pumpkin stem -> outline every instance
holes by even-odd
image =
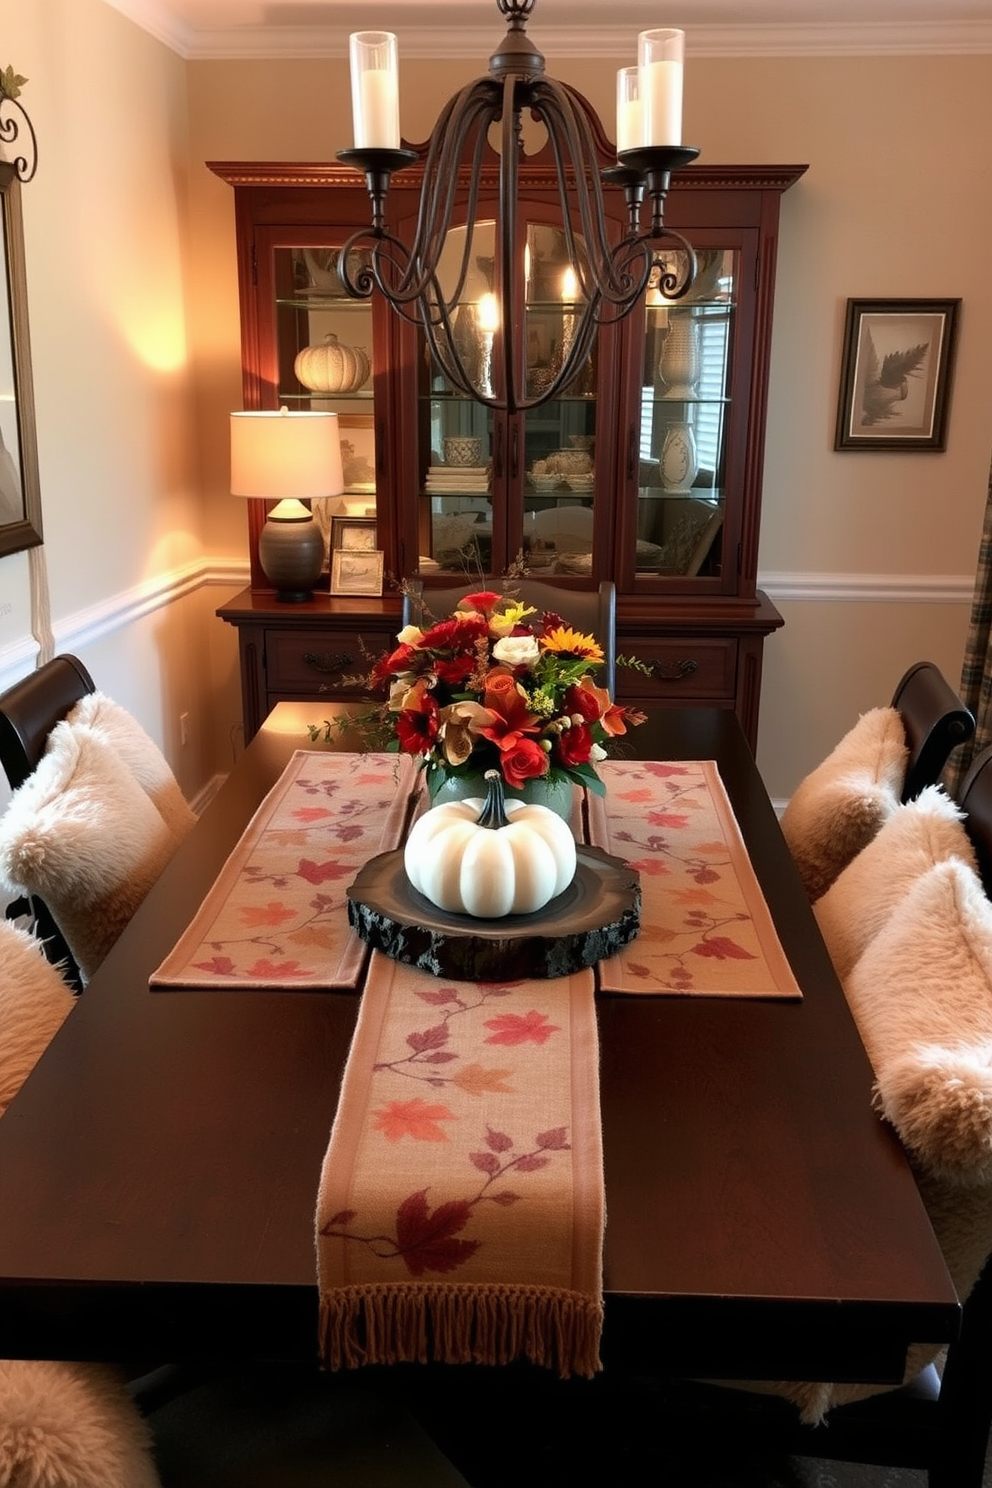
[[[505,800],[502,776],[498,770],[490,769],[485,772],[484,778],[487,783],[487,794],[482,811],[477,821],[477,825],[494,829],[506,827],[509,823],[505,808]]]

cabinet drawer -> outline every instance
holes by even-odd
[[[298,630],[270,630],[266,632],[266,679],[269,692],[286,692],[301,696],[325,695],[330,692],[361,695],[365,692],[361,680],[390,641],[387,633],[321,629],[312,631]]]
[[[634,669],[617,668],[617,689],[620,699],[665,700],[675,702],[682,700],[733,698],[735,693],[739,642],[734,638],[641,639],[624,636],[618,639],[617,647],[619,654],[633,656],[651,668],[651,676]]]

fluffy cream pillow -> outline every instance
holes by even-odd
[[[28,780],[14,794],[0,822],[0,881],[9,892],[36,894],[47,903],[78,964],[85,982],[91,977],[174,852],[177,839],[114,749],[95,731],[62,723],[51,732],[46,752]]]
[[[914,882],[937,863],[956,856],[977,871],[975,855],[958,807],[939,786],[925,788],[915,800],[898,806],[875,836],[839,875],[813,909],[839,977],[846,980],[854,964]]]
[[[975,871],[954,857],[926,872],[904,898],[855,965],[844,987],[876,1076],[878,1104],[912,1154],[928,1171],[970,1182],[992,1182],[992,908]]]
[[[156,744],[128,711],[101,692],[95,692],[87,695],[74,706],[66,720],[70,726],[80,725],[94,729],[111,745],[152,801],[178,840],[182,840],[196,821],[196,816],[186,800],[170,767]]]
[[[869,843],[900,802],[908,752],[902,723],[898,711],[888,706],[866,712],[828,757],[798,785],[784,812],[780,823],[811,902],[819,900],[845,866]]]
[[[0,1360],[0,1484],[21,1488],[161,1488],[151,1454],[148,1429],[122,1383],[112,1371],[101,1366],[44,1361]]]
[[[992,907],[975,872],[957,857],[930,868],[912,887],[856,963],[844,987],[876,1076],[876,1102],[907,1148],[926,1208],[958,1295],[967,1298],[992,1248]],[[797,1402],[806,1421],[818,1421],[833,1406],[880,1393],[883,1387],[863,1384],[778,1385],[777,1391]],[[939,1355],[938,1345],[918,1344],[910,1350],[905,1378],[910,1379]]]
[[[0,1116],[4,1112],[75,1003],[75,997],[58,970],[47,961],[36,937],[8,922],[0,921],[0,1091]]]

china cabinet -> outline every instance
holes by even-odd
[[[618,671],[618,695],[648,705],[715,705],[735,709],[753,746],[756,736],[763,639],[783,621],[756,583],[765,411],[780,197],[805,166],[694,166],[674,175],[666,219],[696,248],[699,270],[688,297],[666,302],[654,284],[628,319],[602,328],[576,379],[549,402],[510,415],[454,391],[415,325],[400,319],[380,297],[357,302],[345,296],[336,269],[337,251],[369,217],[368,197],[361,177],[341,165],[210,164],[234,188],[245,408],[329,408],[340,414],[346,491],[316,514],[326,532],[340,512],[373,520],[386,576],[383,595],[363,597],[320,592],[304,605],[281,604],[266,586],[257,559],[257,535],[265,514],[249,511],[251,587],[218,612],[240,631],[246,738],[278,699],[357,695],[368,657],[389,644],[398,622],[401,577],[450,585],[454,576],[498,578],[520,557],[532,575],[579,588],[614,578],[618,592],[617,650],[642,664]],[[514,309],[518,356],[531,394],[547,386],[574,333],[578,288],[567,269],[557,200],[548,163],[536,154],[521,166],[520,246],[525,301]],[[492,297],[502,293],[495,251],[496,174],[490,166],[473,222],[452,227],[451,263],[461,264],[460,233],[471,232],[473,273],[464,285],[450,331],[481,390],[493,375]],[[391,229],[408,240],[419,203],[417,166],[394,177],[386,208]],[[621,236],[626,211],[621,192],[608,191],[611,228]],[[603,165],[615,157],[602,139]]]

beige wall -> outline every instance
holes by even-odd
[[[685,133],[712,163],[809,163],[808,173],[783,197],[760,558],[762,575],[788,623],[767,645],[758,759],[773,797],[782,798],[866,707],[885,700],[910,661],[928,655],[958,679],[992,446],[991,389],[985,354],[992,329],[992,288],[986,264],[992,217],[986,130],[992,56],[704,59],[687,64]],[[223,413],[238,390],[232,193],[197,164],[205,159],[325,159],[350,141],[349,91],[343,60],[264,63],[192,62],[189,77],[195,346],[206,340],[201,401],[218,440],[207,439],[210,489],[220,511],[224,479]],[[847,297],[961,297],[963,304],[947,449],[944,453],[835,453],[832,449],[842,335]],[[414,141],[428,136],[441,99],[480,70],[479,62],[401,62],[402,133]],[[611,130],[615,66],[630,59],[558,61],[552,34],[539,35],[553,73],[586,92]],[[235,552],[242,541],[241,520],[227,506],[216,535]]]
[[[350,109],[345,61],[184,62],[100,0],[0,0],[5,57],[31,79],[24,94],[42,142],[39,174],[24,190],[30,304],[48,567],[56,626],[161,740],[191,794],[228,763],[239,720],[235,635],[212,617],[215,605],[238,587],[246,551],[244,509],[228,495],[227,414],[242,398],[232,192],[203,165],[207,159],[325,159],[350,141]],[[809,173],[784,197],[769,412],[760,568],[788,623],[767,645],[759,761],[773,796],[782,798],[863,709],[884,699],[909,661],[929,654],[957,679],[992,446],[984,349],[992,327],[992,290],[984,261],[992,220],[985,120],[992,81],[992,56],[700,59],[689,58],[685,130],[710,162],[809,162]],[[963,309],[947,451],[942,454],[860,454],[832,452],[839,356],[847,297],[961,296]],[[402,62],[403,130],[411,140],[428,136],[441,99],[483,67],[480,60]],[[26,557],[0,558],[0,679],[30,663],[30,597]],[[547,27],[538,35],[553,73],[587,92],[611,129],[615,67],[629,58],[563,60]],[[193,745],[178,746],[178,714],[191,713]]]
[[[37,176],[22,188],[30,325],[45,539],[43,554],[57,648],[77,651],[105,691],[132,710],[167,752],[188,795],[196,794],[217,768],[208,644],[216,625],[202,582],[205,552],[186,308],[189,150],[185,62],[99,0],[0,0],[3,60],[29,79],[22,97],[39,139]],[[0,558],[0,685],[6,685],[33,665],[32,590],[27,553]],[[179,716],[189,715],[189,744],[179,747]]]

